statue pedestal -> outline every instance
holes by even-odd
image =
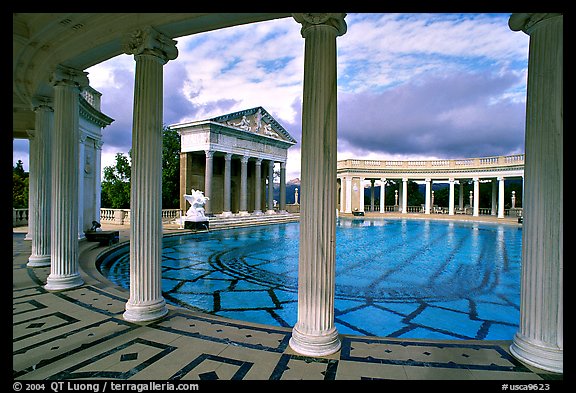
[[[184,229],[197,230],[208,230],[209,228],[209,220],[205,217],[182,217],[182,220],[184,224]]]

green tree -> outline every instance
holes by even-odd
[[[162,207],[166,209],[169,208],[178,208],[179,202],[180,137],[176,131],[164,126],[163,131],[162,172]],[[102,182],[101,203],[101,207],[118,208],[130,208],[130,190],[131,168],[129,157],[117,152],[115,165],[104,168],[104,177]]]
[[[180,136],[176,130],[172,130],[165,126],[163,129],[163,141],[162,164],[162,207],[166,209],[175,208],[179,208],[180,195],[179,194],[180,170]]]
[[[13,169],[13,208],[28,208],[29,184],[29,173],[24,171],[23,164],[22,160],[18,160],[15,167]]]
[[[101,186],[101,207],[116,208],[114,209],[130,208],[130,185],[131,169],[129,157],[121,153],[117,153],[115,165],[104,167],[104,177]]]

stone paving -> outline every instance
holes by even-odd
[[[93,242],[80,241],[80,272],[86,284],[78,288],[57,292],[48,292],[43,287],[50,272],[49,268],[28,268],[26,264],[30,251],[30,242],[23,239],[27,228],[13,228],[13,380],[65,380],[80,379],[103,380],[317,380],[488,380],[558,382],[564,376],[537,369],[520,362],[510,355],[508,341],[461,340],[427,340],[341,335],[342,349],[335,354],[320,359],[298,355],[287,345],[292,329],[243,322],[170,306],[168,315],[161,320],[145,324],[129,323],[122,318],[129,292],[110,283],[95,268],[95,259],[108,248]],[[129,227],[120,227],[120,242],[128,240]],[[176,232],[176,228],[165,227],[165,233]]]

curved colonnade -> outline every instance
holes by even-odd
[[[378,211],[383,214],[386,210],[384,203],[388,181],[393,180],[400,183],[399,191],[395,200],[394,209],[402,213],[408,213],[407,198],[407,182],[413,180],[425,181],[426,187],[424,213],[429,215],[432,211],[432,182],[449,182],[449,204],[447,214],[452,215],[464,211],[464,196],[463,189],[464,181],[473,180],[474,187],[469,205],[473,216],[479,216],[479,182],[490,181],[492,184],[492,214],[504,219],[504,179],[519,178],[523,180],[524,176],[524,153],[515,155],[447,160],[368,160],[350,159],[338,161],[337,169],[339,182],[340,213],[351,213],[365,210],[363,198],[366,181],[370,184],[373,204],[374,186],[376,181],[380,183],[380,205]],[[459,184],[460,188],[458,209],[455,206],[455,184]]]

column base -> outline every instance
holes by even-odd
[[[563,349],[543,345],[516,332],[513,341],[510,347],[510,351],[514,357],[525,363],[541,369],[557,373],[563,373]]]
[[[44,288],[49,291],[58,291],[65,290],[81,286],[84,282],[78,273],[77,274],[62,276],[48,275],[47,282]]]
[[[276,211],[274,210],[267,210],[265,214],[267,215],[271,215],[276,214]]]
[[[240,216],[250,216],[250,213],[247,211],[239,211],[238,214]]]
[[[264,213],[260,210],[254,210],[252,214],[256,216],[264,215],[262,214]]]
[[[220,217],[232,217],[233,215],[234,214],[230,211],[225,211],[220,214]]]
[[[317,357],[330,355],[340,351],[341,343],[338,337],[338,332],[335,327],[319,335],[313,335],[301,333],[298,329],[298,324],[292,329],[292,335],[289,341],[289,346],[298,353],[303,355]]]
[[[49,255],[42,255],[38,256],[30,256],[28,260],[27,267],[46,267],[51,265],[51,256]]]
[[[159,319],[163,317],[168,313],[168,309],[165,302],[164,298],[162,298],[153,303],[143,304],[134,304],[129,301],[127,302],[125,307],[126,311],[123,313],[123,317],[126,321],[139,323],[140,322],[148,322],[153,321]]]

